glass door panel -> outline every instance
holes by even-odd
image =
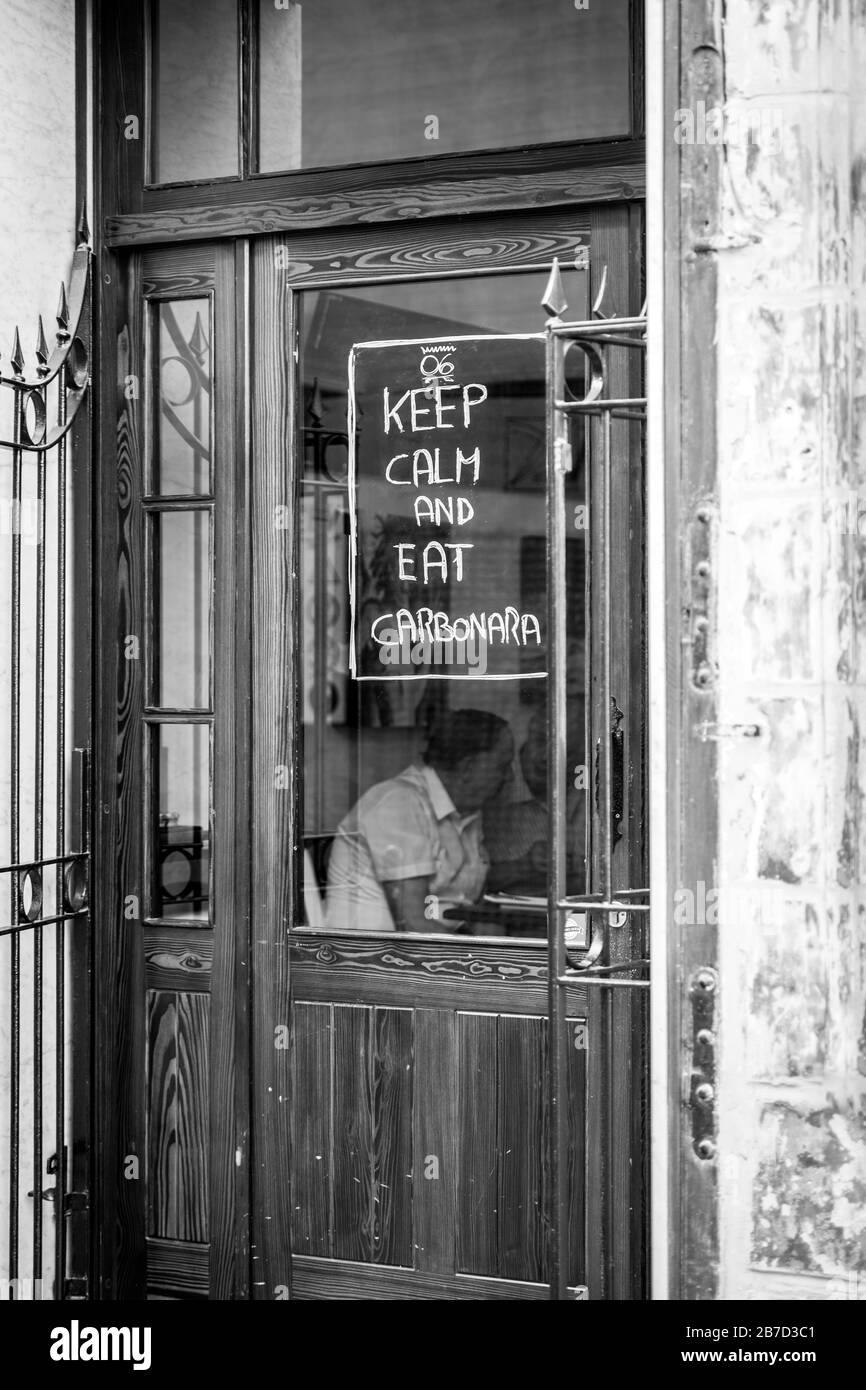
[[[539,333],[545,320],[538,301],[544,278],[537,271],[304,292],[300,313],[301,457],[301,594],[302,900],[299,920],[309,926],[356,930],[542,935],[544,910],[506,911],[495,895],[545,897],[548,861],[545,678],[546,645],[544,351],[541,339],[506,344],[495,373],[486,377],[487,404],[472,437],[485,466],[457,489],[446,480],[446,464],[425,492],[431,509],[417,530],[445,547],[460,543],[460,505],[483,517],[483,543],[462,576],[461,602],[476,614],[500,611],[505,591],[538,625],[537,638],[509,657],[508,679],[489,679],[486,639],[475,634],[460,648],[461,671],[447,670],[458,648],[409,623],[394,631],[392,642],[367,641],[358,647],[356,681],[350,671],[350,526],[348,482],[348,361],[352,345],[400,339],[435,345],[468,336]],[[402,489],[388,486],[393,477],[366,481],[366,534],[354,573],[361,634],[372,632],[364,611],[424,612],[411,571],[395,589],[393,549],[415,534]],[[585,531],[576,524],[567,545],[569,700],[568,756],[576,771],[569,811],[569,889],[577,893],[585,888],[586,835],[585,720]],[[567,485],[576,516],[585,498],[582,428],[574,433],[574,466]],[[576,317],[586,311],[586,273],[572,270],[566,292]],[[420,429],[394,445],[410,475],[415,447],[425,441]],[[374,426],[358,418],[359,458]],[[426,597],[448,584],[435,576]],[[393,679],[395,663],[408,678]]]

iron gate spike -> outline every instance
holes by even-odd
[[[41,376],[47,372],[47,365],[49,353],[47,342],[45,336],[42,315],[38,315],[38,330],[35,351],[38,363],[38,370]]]
[[[68,337],[69,311],[65,283],[61,281],[60,295],[56,312],[56,320],[58,324],[58,329],[57,338],[63,339]]]
[[[599,289],[592,307],[591,316],[594,319],[607,320],[612,319],[615,315],[603,311],[602,306],[606,296],[608,287],[608,265],[604,265]]]
[[[550,317],[559,317],[565,312],[567,305],[558,257],[554,257],[549,277],[541,302],[542,307],[546,309]]]
[[[23,371],[24,363],[24,358],[21,346],[19,330],[17,324],[15,330],[13,348],[12,354],[10,360],[13,370],[17,376],[21,376]]]

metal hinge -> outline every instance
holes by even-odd
[[[89,1191],[73,1191],[65,1193],[64,1210],[67,1213],[85,1212],[89,1211]]]
[[[63,1301],[87,1300],[89,1296],[88,1280],[86,1276],[73,1276],[64,1280],[63,1289]]]

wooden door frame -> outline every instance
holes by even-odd
[[[295,844],[295,769],[292,751],[298,696],[293,683],[299,559],[293,532],[273,527],[277,508],[294,509],[294,471],[279,465],[294,457],[295,377],[291,332],[295,292],[333,284],[335,260],[342,266],[341,284],[368,283],[388,272],[391,283],[423,277],[424,263],[417,251],[427,245],[428,231],[421,224],[385,241],[378,231],[257,239],[251,245],[251,373],[252,448],[259,484],[251,509],[253,566],[252,613],[253,727],[253,882],[259,886],[252,899],[252,1019],[251,1244],[254,1254],[251,1297],[272,1298],[290,1283],[290,1237],[284,1173],[292,1171],[287,1099],[292,1085],[289,1051],[275,1045],[275,1036],[290,1026],[289,932],[296,917],[295,859],[283,847]],[[632,203],[568,208],[531,215],[524,211],[489,220],[491,226],[530,222],[540,234],[562,219],[584,221],[590,236],[590,295],[599,291],[606,266],[609,289],[608,312],[638,313],[643,298],[642,207]],[[640,1281],[647,1232],[637,1227],[629,1166],[617,1167],[601,1246],[611,1267],[609,1282],[593,1272],[590,1295],[632,1299]],[[430,275],[444,272],[441,250],[446,231],[457,240],[491,235],[484,218],[469,224],[442,224],[430,239]],[[629,711],[632,749],[640,746],[646,711],[633,699]],[[537,271],[540,298],[551,258],[558,250],[555,243],[525,267]],[[643,634],[638,623],[632,631],[632,648],[623,671],[642,661]],[[629,563],[632,574],[642,570],[642,537],[635,533]],[[606,1107],[606,1083],[597,1066],[590,1078],[594,1096]],[[630,1021],[620,1007],[615,1026],[630,1032]],[[644,805],[629,808],[633,823],[642,820]],[[415,252],[411,263],[405,259],[407,245]],[[539,306],[539,331],[545,321]],[[609,1257],[619,1249],[620,1263]],[[600,1168],[592,1180],[602,1182]]]
[[[144,204],[135,167],[141,148],[123,137],[125,115],[144,106],[140,39],[136,26],[141,0],[120,8],[94,0],[94,212],[100,384],[94,462],[95,574],[93,628],[97,668],[94,680],[94,1105],[95,1298],[135,1297],[134,1250],[128,1248],[130,1187],[121,1177],[117,1113],[125,1098],[115,1062],[129,1044],[118,1036],[118,990],[136,971],[119,923],[117,762],[112,731],[117,713],[117,510],[113,459],[117,424],[114,395],[125,252],[130,248],[209,239],[234,239],[238,380],[253,380],[252,398],[237,397],[236,429],[248,457],[286,459],[292,446],[294,376],[289,349],[275,328],[291,297],[285,270],[276,264],[265,234],[280,229],[293,236],[306,230],[314,262],[357,245],[387,247],[392,229],[445,216],[499,213],[503,219],[590,206],[601,234],[605,207],[643,198],[644,148],[639,110],[643,83],[639,57],[631,77],[637,115],[630,139],[413,162],[380,168],[372,187],[367,169],[269,177],[248,186],[177,188]],[[238,1217],[232,1281],[220,1263],[219,1297],[282,1298],[290,1283],[288,1200],[281,1174],[289,1157],[289,1053],[274,1046],[273,1021],[288,1013],[288,938],[294,903],[293,863],[282,847],[292,843],[294,709],[283,693],[291,673],[295,616],[293,543],[272,547],[274,508],[290,504],[282,471],[273,469],[255,498],[245,536],[239,537],[238,563],[251,578],[237,600],[251,616],[250,667],[259,673],[255,725],[247,728],[252,854],[238,871],[250,898],[249,951],[238,937],[235,1006],[238,1061],[235,1098],[238,1142],[234,1155],[238,1212],[253,1211],[252,1230]],[[242,673],[239,706],[248,722],[253,692],[249,676]],[[642,50],[643,0],[632,0],[637,54]],[[261,1078],[246,1125],[248,1075]],[[290,768],[288,784],[275,788],[275,770]],[[432,241],[437,224],[425,222]]]
[[[149,268],[169,284],[173,272],[177,298],[190,291],[189,262],[209,254],[217,341],[213,374],[224,401],[215,412],[218,500],[214,523],[217,554],[233,553],[232,563],[214,568],[215,644],[220,644],[223,659],[214,662],[214,733],[227,755],[214,761],[212,776],[217,843],[232,835],[231,813],[247,824],[247,785],[244,770],[248,734],[247,571],[246,464],[235,465],[236,441],[245,439],[246,318],[236,324],[236,271],[245,247],[214,243],[201,247],[103,254],[100,263],[103,285],[99,335],[101,360],[109,365],[102,378],[95,505],[98,540],[94,620],[95,648],[100,655],[96,684],[93,816],[94,880],[99,889],[94,939],[94,1046],[95,1094],[94,1199],[98,1298],[145,1298],[147,1288],[145,1038],[128,1023],[142,1018],[147,987],[183,990],[183,964],[152,966],[144,956],[146,877],[142,719],[147,701],[141,661],[124,660],[125,636],[138,635],[142,657],[151,616],[143,573],[146,538],[140,501],[146,444],[152,428],[145,327]],[[211,1014],[207,1094],[208,1256],[204,1262],[199,1249],[154,1250],[165,1280],[195,1294],[207,1280],[213,1298],[243,1297],[246,1286],[246,1245],[242,1215],[247,1209],[243,1164],[236,1159],[247,1133],[246,1046],[249,875],[244,836],[238,854],[214,856],[213,883],[217,912],[210,975]],[[126,1172],[129,1156],[138,1158],[140,1176]],[[187,935],[178,956],[191,945]]]
[[[718,840],[717,743],[697,729],[718,719],[711,625],[706,676],[694,680],[694,619],[708,606],[710,586],[695,568],[699,558],[712,559],[712,534],[717,513],[716,374],[716,257],[721,229],[720,188],[724,146],[676,144],[674,111],[705,101],[707,107],[724,104],[724,61],[718,0],[647,0],[647,255],[649,271],[648,545],[651,880],[653,888],[652,945],[655,964],[651,1011],[652,1177],[653,1206],[652,1297],[658,1299],[710,1301],[718,1297],[720,1251],[717,1171],[712,1150],[699,1155],[692,1123],[697,1109],[693,1090],[710,1055],[695,1054],[696,1001],[707,988],[718,1018],[718,929],[712,924],[677,925],[673,912],[676,888],[714,882]]]

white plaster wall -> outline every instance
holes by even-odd
[[[51,347],[61,278],[68,280],[76,228],[75,178],[74,0],[0,0],[0,365],[8,372],[15,325],[20,328],[22,346],[31,367],[39,313]],[[21,1140],[19,1276],[33,1275],[31,1232],[33,1201],[25,1195],[35,1185],[31,1144],[34,1110],[33,1025],[34,961],[32,932],[21,937]],[[22,548],[21,681],[22,859],[33,854],[33,803],[36,544],[34,535],[24,533]],[[0,524],[0,863],[9,863],[10,632],[11,542],[8,525]],[[8,1276],[8,1225],[10,1012],[9,991],[11,946],[9,937],[0,939],[0,1277]],[[53,928],[45,931],[43,1069],[43,1169],[38,1186],[49,1187],[44,1162],[57,1147],[54,1120],[55,1036],[53,1026],[55,980]],[[56,583],[56,551],[50,526],[46,550],[46,701],[49,711],[56,705],[53,657],[56,627],[51,597]],[[53,853],[54,736],[50,714],[46,731],[45,854]],[[42,1271],[48,1297],[53,1273],[53,1206],[43,1202],[45,1255]],[[11,495],[11,454],[0,448],[0,507]],[[8,875],[0,879],[0,926],[9,922]],[[24,470],[24,496],[35,497],[35,466],[28,461]],[[47,515],[52,516],[56,488],[49,464]],[[8,409],[0,408],[0,434],[8,435]]]
[[[721,37],[729,113],[744,110],[764,119],[758,138],[728,145],[724,246],[718,253],[720,527],[718,565],[720,721],[760,724],[761,737],[720,741],[720,1182],[723,1298],[784,1299],[866,1298],[866,906],[861,885],[866,865],[866,754],[866,543],[839,524],[841,504],[859,494],[866,532],[866,442],[863,375],[866,311],[866,4],[857,0],[728,0]]]

